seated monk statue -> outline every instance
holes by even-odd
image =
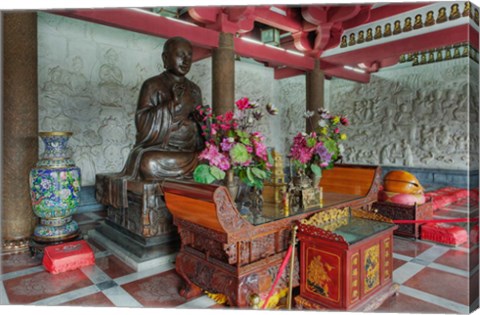
[[[201,89],[184,76],[189,72],[192,62],[192,44],[182,37],[174,37],[167,40],[164,46],[162,55],[165,71],[160,74],[146,80],[141,87],[135,118],[136,132],[136,142],[121,174],[132,179],[153,180],[168,177],[190,177],[198,162],[198,154],[203,148],[204,143],[199,126],[193,118],[196,105],[202,105]]]

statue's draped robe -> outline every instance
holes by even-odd
[[[203,147],[203,140],[200,134],[199,126],[192,119],[192,113],[197,105],[202,104],[201,92],[198,86],[186,79],[180,83],[173,82],[168,73],[166,72],[151,78],[144,82],[140,94],[135,119],[135,123],[137,128],[136,143],[130,154],[123,170],[109,179],[109,198],[108,203],[117,208],[128,208],[127,192],[127,181],[138,180],[160,180],[167,177],[189,177],[198,163],[198,154]]]

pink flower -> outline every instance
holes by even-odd
[[[263,142],[254,140],[253,143],[255,150],[255,154],[260,158],[265,161],[268,159],[267,148],[265,144]]]
[[[243,111],[244,110],[250,108],[250,103],[248,98],[247,97],[243,97],[236,101],[235,103],[238,109]]]
[[[339,128],[335,128],[334,133],[336,134],[340,133],[340,129]]]
[[[207,160],[211,166],[215,166],[224,171],[229,169],[230,167],[230,163],[228,157],[218,151],[218,149],[216,146],[209,143],[206,143],[206,148],[200,153],[199,158],[202,159]]]
[[[230,138],[223,138],[223,139],[220,145],[222,150],[222,151],[226,152],[230,151],[233,146],[235,143],[234,138],[228,137]]]
[[[298,133],[297,136],[295,136],[293,144],[290,153],[291,157],[296,160],[303,164],[308,163],[311,159],[313,155],[315,147],[316,146],[310,147],[307,146],[307,142],[304,135],[302,133]]]

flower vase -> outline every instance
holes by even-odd
[[[77,210],[79,203],[79,197],[81,186],[81,172],[79,168],[75,166],[74,162],[70,157],[69,151],[67,147],[67,143],[72,134],[71,132],[40,132],[39,135],[45,145],[45,149],[35,167],[30,172],[29,180],[30,182],[30,192],[33,211],[36,216],[40,218],[40,223],[34,228],[33,240],[37,242],[44,243],[61,242],[71,240],[79,235],[77,222],[73,220],[72,216]]]
[[[234,171],[233,169],[226,170],[225,185],[228,189],[233,200],[234,201],[236,200],[238,195],[239,189],[239,185],[238,180],[235,176]]]
[[[321,175],[317,175],[313,173],[310,176],[310,177],[312,181],[312,187],[315,188],[319,188],[321,179],[322,177]]]

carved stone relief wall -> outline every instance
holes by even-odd
[[[384,165],[467,170],[469,160],[468,98],[469,88],[469,58],[464,58],[416,67],[409,67],[381,72],[372,76],[369,84],[363,84],[337,79],[331,80],[328,85],[329,92],[328,107],[332,112],[346,114],[352,122],[348,132],[349,138],[346,143],[345,162],[360,164],[379,164]]]
[[[69,142],[73,158],[82,171],[82,186],[95,184],[95,174],[117,172],[121,170],[135,141],[134,115],[140,87],[144,80],[163,71],[161,55],[165,40],[154,37],[45,13],[39,13],[38,18],[39,94],[39,125],[41,131],[68,130],[74,133],[72,138]],[[274,103],[279,109],[279,115],[263,120],[259,128],[266,136],[268,146],[277,148],[284,154],[286,136],[297,130],[296,124],[302,121],[294,108],[304,108],[305,93],[303,77],[277,81],[273,80],[273,70],[259,64],[236,61],[236,99],[244,96],[254,100],[258,100],[259,104]],[[211,58],[194,63],[188,77],[201,88],[204,104],[211,104]],[[44,151],[41,143],[39,153]]]
[[[96,173],[113,172],[121,170],[135,138],[134,114],[140,86],[145,79],[156,74],[162,70],[161,54],[164,40],[71,19],[40,12],[38,16],[39,96],[39,127],[41,131],[68,130],[73,132],[73,136],[69,143],[73,152],[72,156],[76,163],[82,169],[82,185],[93,185]]]
[[[469,66],[469,104],[470,102],[469,111],[469,138],[470,163],[469,170],[472,171],[477,171],[478,173],[479,167],[479,88],[478,84],[479,80],[479,64],[471,60],[470,59]],[[477,183],[469,183],[472,185],[479,184]]]
[[[40,12],[38,16],[39,94],[39,123],[41,131],[58,130],[71,130],[74,134],[70,142],[75,162],[82,170],[82,186],[94,185],[96,174],[121,171],[135,138],[134,114],[140,86],[144,80],[163,71],[161,55],[165,40],[154,37]],[[477,104],[477,108],[470,107],[471,128],[478,128],[478,86],[468,83],[468,68],[471,74],[478,70],[479,65],[464,58],[444,62],[381,72],[373,76],[370,84],[361,84],[335,78],[325,83],[325,103],[332,112],[348,114],[353,124],[348,129],[349,138],[346,143],[345,161],[351,163],[455,169],[466,169],[469,162],[468,147],[468,102]],[[273,70],[260,64],[235,61],[236,99],[244,96],[263,104],[271,102],[278,108],[278,115],[263,120],[259,127],[266,137],[267,144],[286,156],[291,141],[296,133],[305,129],[305,76],[300,76],[279,80],[273,80]],[[194,63],[188,77],[201,87],[204,104],[211,104],[211,58]],[[470,147],[478,152],[478,131],[477,140],[470,138]],[[470,155],[470,163],[478,165],[478,154]]]

